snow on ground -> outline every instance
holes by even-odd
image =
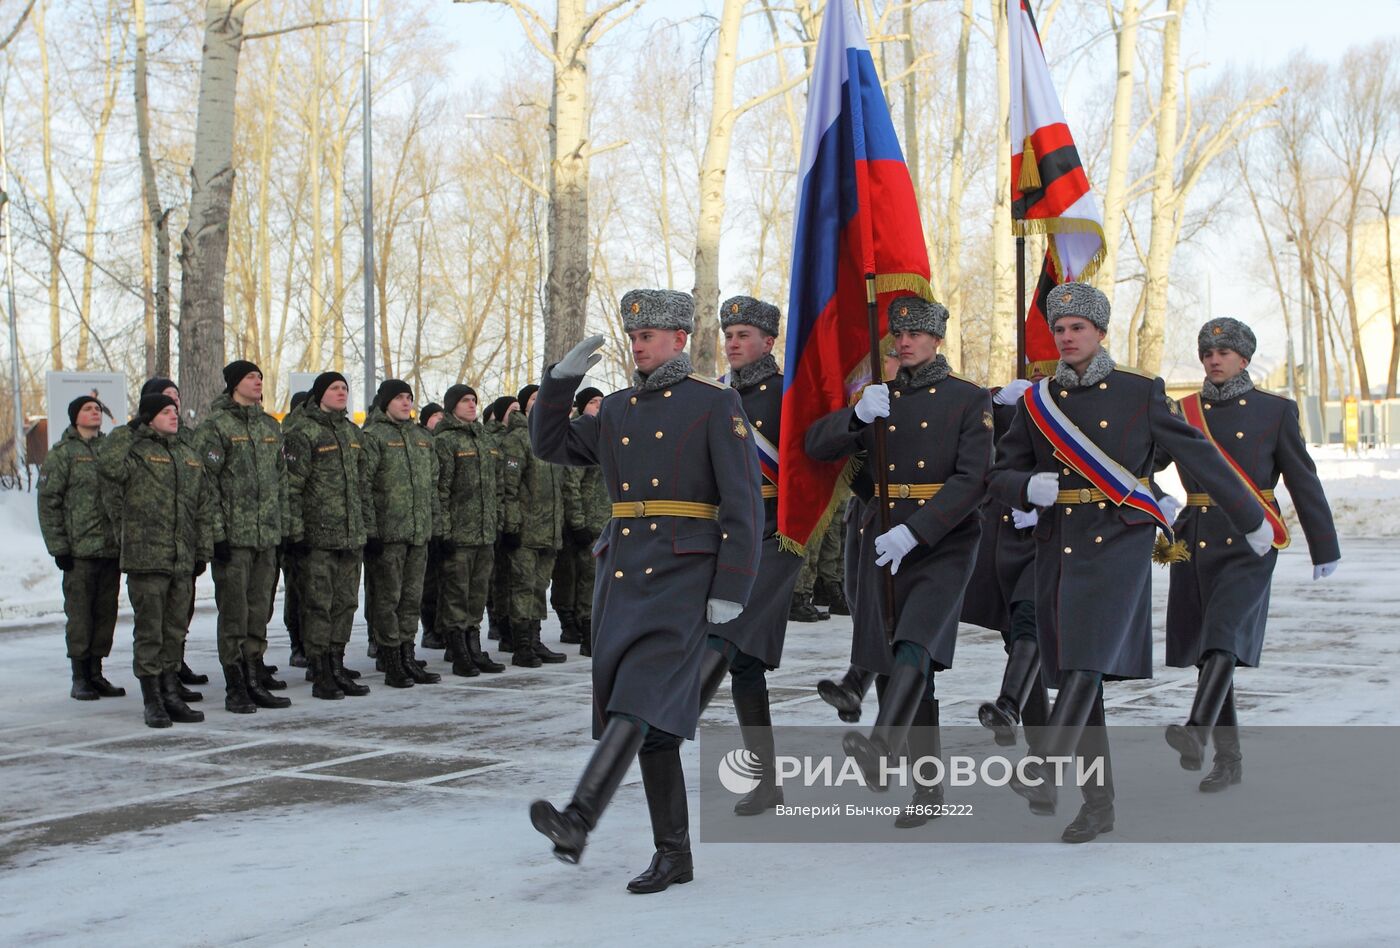
[[[365,671],[372,695],[338,702],[314,702],[299,674],[288,675],[293,708],[237,717],[222,710],[211,607],[198,609],[190,638],[190,663],[216,678],[204,691],[207,722],[158,732],[144,728],[130,668],[130,623],[123,619],[108,672],[129,697],[82,704],[68,699],[61,624],[55,619],[9,620],[0,631],[0,944],[244,944],[257,945],[639,944],[826,943],[876,939],[889,944],[1113,944],[1352,945],[1390,942],[1400,922],[1392,881],[1400,871],[1400,849],[1392,845],[1157,845],[1133,842],[1133,800],[1120,798],[1113,840],[1088,846],[938,844],[938,822],[917,831],[932,846],[695,844],[696,882],[645,898],[624,892],[626,880],[646,866],[652,849],[639,776],[634,767],[577,868],[559,864],[527,821],[525,805],[539,795],[564,803],[588,754],[589,663],[572,655],[565,664],[394,692],[363,657],[364,626],[356,624],[351,664]],[[1344,528],[1342,570],[1330,581],[1314,583],[1302,542],[1280,555],[1263,668],[1240,671],[1236,693],[1246,723],[1392,725],[1400,723],[1400,640],[1395,633],[1400,602],[1389,543]],[[835,620],[791,627],[784,665],[769,678],[778,723],[837,724],[811,685],[845,666],[851,625]],[[944,723],[968,725],[999,683],[1003,654],[996,634],[964,626],[955,668],[938,679]],[[1108,686],[1111,721],[1161,726],[1186,716],[1194,676],[1159,666],[1155,680]],[[1385,526],[1400,480],[1395,463],[1324,456],[1319,461],[1340,508],[1357,485],[1368,524]],[[38,603],[51,561],[23,546],[24,506],[5,497],[0,508],[13,568],[0,581],[7,606],[27,588]],[[685,748],[695,833],[697,752]],[[724,688],[706,718],[730,722],[733,713]],[[1166,583],[1156,572],[1159,656]],[[285,661],[285,637],[275,624],[273,661]],[[1198,775],[1182,773],[1182,793],[1194,795]],[[1052,840],[1073,811],[1045,823]]]

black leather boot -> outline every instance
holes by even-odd
[[[840,720],[847,723],[854,723],[860,721],[863,698],[868,689],[873,676],[870,672],[852,665],[848,669],[840,682],[824,679],[818,682],[817,689],[820,695],[825,702],[837,709]]]
[[[580,644],[580,649],[578,653],[580,657],[592,657],[592,635],[591,616],[579,618]]]
[[[340,690],[347,696],[364,696],[370,693],[369,687],[356,682],[344,665],[344,658],[345,646],[341,645],[332,647],[328,654],[331,674]]]
[[[161,699],[165,709],[173,723],[198,723],[205,720],[203,712],[189,708],[186,701],[182,698],[178,672],[174,670],[163,672],[160,678]]]
[[[208,675],[194,672],[182,658],[178,674],[179,682],[185,685],[205,684],[209,683],[209,679]],[[189,697],[183,700],[190,701]]]
[[[88,681],[94,691],[102,698],[121,697],[126,695],[126,690],[122,687],[112,685],[104,676],[102,666],[103,658],[98,656],[91,656],[87,659],[88,673]]]
[[[377,642],[371,634],[368,640],[366,652],[366,657],[378,660],[380,657],[380,649]],[[378,669],[378,662],[376,666]]]
[[[1035,755],[1042,758],[1070,756],[1078,745],[1083,730],[1101,693],[1101,679],[1097,673],[1078,670],[1064,671],[1061,685],[1043,737]],[[1053,815],[1059,794],[1053,783],[1055,768],[1030,761],[1023,768],[1028,778],[1041,780],[1038,786],[1024,781],[1014,772],[1009,784],[1013,791],[1028,800],[1031,811],[1039,815]]]
[[[701,661],[699,706],[701,713],[705,711],[729,671],[730,663],[728,658],[721,652],[707,645],[704,650]]]
[[[529,637],[530,647],[542,663],[549,664],[564,663],[568,657],[563,653],[553,651],[543,644],[541,638],[541,620],[532,620],[528,623],[529,629]]]
[[[907,741],[912,780],[917,762],[925,758],[941,758],[941,736],[939,722],[938,701],[920,701]],[[927,787],[916,783],[911,803],[894,821],[897,828],[917,828],[942,815],[937,810],[944,802],[944,784],[940,782]],[[917,771],[928,780],[934,776],[932,765],[925,765]]]
[[[262,676],[263,664],[260,659],[244,659],[243,669],[247,695],[256,707],[271,709],[282,709],[292,706],[288,697],[272,694],[268,689]]]
[[[848,731],[843,739],[843,748],[846,754],[855,760],[863,773],[868,789],[881,793],[888,789],[881,775],[882,764],[904,746],[905,739],[927,685],[927,678],[921,669],[913,665],[896,664],[881,699],[878,715],[869,737],[856,731]]]
[[[1240,783],[1242,779],[1242,753],[1233,696],[1233,687],[1228,693],[1212,734],[1214,746],[1214,757],[1212,769],[1199,785],[1200,792],[1213,793],[1222,791]]]
[[[579,644],[581,640],[576,614],[570,610],[555,610],[560,622],[561,629],[560,642],[567,645]]]
[[[643,894],[663,891],[673,884],[684,884],[693,880],[694,876],[688,829],[688,808],[679,747],[639,755],[639,759],[654,838],[655,852],[648,868],[626,884],[629,892]]]
[[[1201,770],[1205,746],[1208,742],[1213,724],[1219,717],[1227,695],[1231,689],[1236,658],[1233,654],[1222,650],[1212,650],[1205,655],[1200,669],[1197,688],[1190,716],[1185,725],[1169,725],[1164,736],[1168,744],[1178,751],[1181,768],[1192,771]]]
[[[251,714],[256,712],[257,708],[249,697],[246,686],[244,667],[240,664],[222,666],[226,684],[225,709],[231,713],[238,714]]]
[[[399,649],[383,645],[379,650],[379,657],[378,661],[384,673],[384,684],[392,688],[401,689],[413,687],[415,683],[413,678],[409,674],[405,666],[402,653]]]
[[[1102,695],[1100,690],[1077,748],[1077,756],[1082,759],[1102,758],[1102,785],[1094,783],[1092,779],[1081,788],[1084,801],[1077,816],[1062,833],[1062,842],[1078,844],[1091,841],[1099,835],[1111,832],[1114,827],[1114,790]]]
[[[512,618],[502,629],[501,647],[503,651],[511,651],[512,657],[511,664],[518,667],[537,668],[541,666],[542,660],[533,647],[531,636],[531,624],[528,620]],[[508,637],[510,641],[511,649],[506,648]]]
[[[97,701],[100,696],[89,680],[88,659],[70,659],[72,682],[70,697],[82,701]]]
[[[993,731],[995,743],[1000,746],[1014,746],[1016,742],[1016,726],[1021,722],[1021,710],[1029,696],[1033,680],[1039,671],[1038,645],[1035,639],[1023,636],[1014,640],[1007,658],[1000,695],[995,702],[983,703],[978,710],[979,723]]]
[[[467,629],[465,637],[467,653],[471,661],[479,671],[486,673],[502,673],[506,667],[492,658],[489,653],[483,650],[480,639],[481,631],[479,626],[473,626]]]
[[[262,656],[252,660],[252,670],[256,672],[255,678],[260,684],[262,688],[268,691],[278,691],[287,689],[286,682],[275,677],[276,667],[268,665]]]
[[[447,660],[451,662],[452,674],[459,677],[476,677],[481,674],[471,657],[466,642],[466,637],[464,631],[460,629],[449,629],[444,633],[447,646]]]
[[[770,705],[766,688],[735,688],[733,694],[734,705],[745,747],[759,758],[760,766],[759,784],[735,803],[734,812],[740,816],[757,815],[784,803],[783,789],[777,784],[775,750]]]
[[[161,696],[158,678],[154,676],[139,676],[138,680],[142,697],[145,724],[152,728],[167,728],[172,726],[172,722],[164,707]]]
[[[289,664],[293,667],[305,668],[308,664],[303,642],[299,630],[288,628],[288,633],[290,644],[290,651]]]
[[[308,672],[313,682],[312,696],[317,699],[330,700],[342,700],[346,695],[340,688],[331,670],[329,652],[318,655],[312,654],[308,656]]]
[[[829,596],[830,600],[829,609],[830,616],[851,616],[851,610],[848,602],[841,587],[837,585],[829,588]]]
[[[790,604],[789,621],[800,622],[816,622],[821,621],[827,617],[816,608],[812,601],[812,596],[794,594]]]
[[[561,812],[546,800],[535,800],[530,807],[530,817],[533,827],[553,842],[555,856],[566,863],[577,864],[586,845],[588,835],[597,824],[639,750],[643,740],[643,728],[635,720],[617,715],[610,717],[577,786],[570,804]]]
[[[427,672],[424,667],[425,663],[421,663],[416,659],[414,643],[410,641],[401,643],[399,650],[402,657],[403,665],[409,676],[416,684],[432,684],[441,682],[441,675],[437,673]]]

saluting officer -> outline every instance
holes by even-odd
[[[1281,476],[1285,481],[1307,540],[1316,580],[1331,575],[1340,560],[1340,548],[1328,501],[1302,437],[1296,402],[1256,389],[1247,368],[1258,345],[1253,331],[1239,319],[1219,318],[1206,322],[1198,334],[1198,352],[1206,374],[1200,393],[1182,401],[1185,418],[1212,439],[1250,491],[1276,531],[1270,550],[1262,557],[1253,556],[1228,518],[1222,515],[1208,489],[1189,472],[1182,472],[1188,500],[1175,526],[1191,557],[1172,563],[1167,617],[1167,665],[1199,668],[1199,682],[1187,724],[1169,726],[1166,736],[1186,770],[1198,770],[1214,727],[1214,768],[1199,784],[1203,792],[1217,792],[1241,781],[1241,758],[1233,693],[1235,666],[1258,667],[1262,648],[1277,552],[1290,542],[1273,492]],[[1171,459],[1165,450],[1158,463]]]
[[[749,600],[759,565],[763,518],[758,458],[739,394],[729,387],[695,376],[684,348],[693,326],[693,302],[688,294],[666,290],[632,290],[621,299],[622,315],[636,367],[632,386],[606,397],[598,414],[569,419],[574,390],[598,359],[604,336],[587,338],[546,373],[531,422],[533,451],[546,461],[577,466],[600,464],[614,504],[612,519],[597,546],[599,575],[594,594],[593,733],[599,742],[570,802],[562,811],[542,799],[530,806],[533,825],[551,840],[559,859],[577,863],[587,839],[638,751],[657,853],[648,869],[628,884],[630,892],[653,892],[693,879],[680,742],[694,735],[700,709],[700,675],[709,624],[734,620]]]
[[[908,736],[912,759],[938,756],[940,752],[934,673],[951,668],[965,588],[972,572],[982,528],[978,515],[992,454],[992,416],[988,390],[953,374],[947,359],[938,352],[946,331],[948,312],[941,304],[901,295],[888,304],[889,327],[899,354],[900,368],[893,382],[868,385],[854,408],[843,408],[816,422],[807,433],[806,449],[815,460],[834,461],[865,449],[874,458],[874,425],[885,426],[889,494],[882,497],[878,485],[861,523],[858,638],[853,647],[853,662],[876,672],[880,709],[870,736],[848,731],[842,746],[860,765],[872,789],[885,790],[879,775],[883,758],[900,753]],[[942,801],[942,785],[916,788],[913,810],[896,820],[898,826],[918,826],[928,819],[926,808]],[[884,634],[885,584],[881,572],[890,565],[895,595],[893,649]],[[893,527],[878,534],[879,503],[887,503]]]
[[[1102,681],[1152,677],[1151,562],[1158,517],[1171,521],[1146,489],[1159,445],[1193,474],[1221,504],[1221,509],[1259,556],[1268,549],[1268,527],[1248,493],[1211,444],[1181,418],[1178,407],[1167,399],[1163,381],[1120,369],[1102,347],[1111,313],[1106,297],[1090,285],[1071,282],[1052,289],[1046,312],[1060,357],[1055,374],[1027,391],[1009,432],[1001,439],[989,486],[996,499],[1015,508],[1041,507],[1036,527],[1036,616],[1042,672],[1046,685],[1060,689],[1037,757],[1080,755],[1102,759],[1105,778],[1101,786],[1090,780],[1082,789],[1085,803],[1062,835],[1064,842],[1086,842],[1114,827],[1113,791],[1103,711]],[[1033,812],[1053,815],[1057,792],[1035,761],[1024,763],[1027,782],[1013,776],[1012,789],[1029,800]]]

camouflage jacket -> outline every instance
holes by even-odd
[[[201,457],[179,436],[164,436],[143,423],[129,432],[122,445],[108,445],[101,456],[100,467],[119,495],[123,523],[119,534],[120,568],[125,572],[158,572],[177,576],[192,574],[195,564],[210,560],[214,533],[221,528],[219,507],[214,500]]]
[[[101,452],[103,459],[109,455],[115,460],[111,466],[98,465],[104,479],[111,481],[113,472],[134,439],[135,432],[140,423],[134,418],[127,423],[117,426],[105,436]],[[103,490],[103,502],[115,535],[118,539],[121,533],[123,506],[120,489]],[[182,415],[176,441],[198,452],[193,443],[194,429],[186,425]]]
[[[574,503],[568,507],[570,528],[584,527],[595,537],[599,536],[611,518],[611,501],[599,465],[567,469],[566,476],[570,479]]]
[[[562,529],[564,525],[563,467],[540,460],[531,450],[528,421],[523,413],[517,412],[511,416],[502,445],[505,461],[505,511],[502,528],[507,532],[520,534],[522,545],[530,548],[559,550],[562,545]]]
[[[439,533],[438,463],[431,432],[411,420],[396,422],[378,407],[370,412],[363,429],[365,477],[371,500],[366,526],[367,534],[388,543],[405,543],[416,546],[423,545]]]
[[[40,470],[38,485],[38,509],[40,526],[49,554],[55,557],[66,554],[78,558],[115,558],[118,554],[115,534],[103,501],[103,487],[99,471],[98,459],[105,446],[106,436],[100,433],[90,440],[83,440],[75,426],[69,426],[49,453]]]
[[[282,432],[280,424],[259,406],[240,406],[229,395],[221,395],[212,402],[210,413],[195,431],[195,446],[203,462],[221,512],[222,529],[214,533],[214,542],[227,541],[231,546],[264,549],[276,546],[287,532],[287,488],[285,463],[282,456]]]
[[[288,538],[293,542],[304,542],[316,549],[344,550],[362,548],[366,541],[367,527],[374,515],[364,476],[365,464],[362,432],[343,411],[329,412],[308,402],[289,416],[283,431],[283,449],[288,479]]]
[[[503,513],[503,456],[497,440],[480,422],[468,423],[447,415],[437,426],[433,438],[438,460],[438,496],[443,525],[441,535],[461,546],[493,545],[499,532]]]

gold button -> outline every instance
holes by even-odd
[[[896,465],[892,463],[888,465],[890,471],[894,471],[896,469]]]
[[[672,396],[672,391],[668,389],[664,391],[663,396],[664,398],[668,398]]]
[[[625,436],[621,438],[622,445],[627,446],[630,442],[630,438]]]
[[[937,389],[935,388],[937,387],[930,387],[928,390],[929,394],[935,394]]]
[[[1062,472],[1064,476],[1067,476],[1071,474],[1071,473],[1070,469],[1064,467],[1063,472]]]
[[[654,522],[650,524],[649,529],[654,532],[658,527],[657,523]]]
[[[1233,543],[1233,538],[1227,538],[1226,541],[1226,545],[1232,545]]]
[[[1065,547],[1062,551],[1066,554],[1071,554],[1072,552],[1072,548],[1070,547]]]
[[[763,421],[760,419],[755,422],[755,426],[759,428],[763,427]]]
[[[917,505],[921,507],[925,505],[926,501],[924,499],[920,499],[917,501]]]
[[[626,536],[630,535],[630,528],[625,527],[621,529],[622,536]]]
[[[1207,542],[1203,540],[1201,542],[1200,540],[1198,546],[1203,549],[1207,547]]]
[[[729,538],[729,534],[726,532],[722,534],[722,539],[726,540]]]
[[[917,462],[917,468],[921,469],[925,468],[925,461],[921,460]]]
[[[1236,435],[1235,435],[1237,439],[1243,439],[1245,433],[1241,432],[1236,432]]]
[[[617,570],[614,574],[615,578],[623,578],[624,574],[622,570]]]
[[[922,429],[926,429],[928,427],[928,423],[927,421],[923,421],[919,424]]]
[[[767,390],[767,386],[766,383],[759,385],[759,390],[762,392]]]
[[[644,571],[644,575],[651,575],[654,571],[652,567],[647,567]]]
[[[1106,429],[1108,426],[1108,420],[1101,420],[1099,423],[1099,427],[1102,429]]]
[[[1242,407],[1243,406],[1247,404],[1247,400],[1245,398],[1241,398],[1240,400],[1239,398],[1239,403]]]
[[[894,424],[890,424],[889,426],[888,424],[888,431],[893,432],[896,430],[896,426]]]
[[[1069,393],[1068,392],[1067,390],[1062,390],[1060,393],[1060,397],[1067,397]]]
[[[636,405],[638,400],[636,396],[634,396],[630,398],[630,404],[635,405]]]
[[[659,486],[659,479],[655,478],[651,478],[651,486],[655,487]]]
[[[1103,540],[1102,536],[1096,536],[1095,541],[1095,543],[1102,544]]]
[[[888,507],[892,509],[895,507],[895,503],[892,501],[888,503]]]
[[[1099,502],[1097,506],[1098,506],[1098,509],[1102,510],[1106,509],[1106,503],[1104,502]]]
[[[1213,406],[1209,403],[1206,403],[1204,406],[1205,409],[1208,410],[1212,409]]]
[[[1210,508],[1207,506],[1201,506],[1200,508],[1200,512],[1203,513],[1207,512]]]
[[[1098,387],[1102,390],[1107,390],[1108,386],[1106,382],[1101,382]]]
[[[663,438],[663,431],[657,431],[654,436],[657,440]]]
[[[893,398],[897,398],[901,397],[901,391],[897,390],[893,392]]]
[[[1066,507],[1064,512],[1066,516],[1072,515],[1073,511],[1071,507]]]
[[[1004,522],[1008,522],[1011,520],[1010,519],[1009,515],[1003,515],[1002,520]]]
[[[630,491],[630,484],[627,482],[623,482],[621,486],[623,491]]]

